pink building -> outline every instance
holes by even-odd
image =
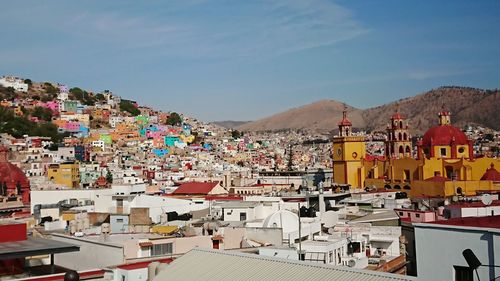
[[[406,209],[394,209],[394,210],[400,218],[402,221],[406,221],[414,223],[431,222],[438,220],[436,212],[432,211],[425,211]]]
[[[80,130],[80,123],[78,122],[72,121],[65,123],[65,130],[71,132],[76,132]]]
[[[48,108],[52,110],[52,112],[58,112],[59,110],[59,103],[55,101],[49,101],[42,104],[43,107]]]

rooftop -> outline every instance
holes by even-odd
[[[491,228],[495,228],[500,229],[500,214],[495,216],[474,217],[456,218],[432,222],[427,223],[430,224],[441,225],[460,226],[468,227]]]
[[[215,250],[210,250],[195,248],[173,262],[164,270],[160,272],[154,280],[156,281],[163,280],[304,280],[343,280],[356,281],[360,280],[383,281],[400,281],[418,280],[414,277],[384,273],[365,270],[360,270],[344,267],[339,267],[300,261],[295,261],[270,257],[265,257],[253,254],[248,254]]]
[[[49,239],[37,238],[28,238],[27,240],[17,241],[6,243],[0,243],[0,260],[19,258],[22,258],[32,256],[62,253],[79,251],[79,246],[67,243]]]

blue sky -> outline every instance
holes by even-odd
[[[442,85],[459,85],[483,88],[500,88],[500,1],[415,1],[288,0],[268,1],[219,1],[197,0],[143,1],[33,1],[5,1],[0,12],[0,75],[12,74],[38,81],[52,81],[96,91],[108,89],[122,96],[159,109],[177,111],[208,121],[221,120],[253,120],[294,107],[324,99],[335,99],[360,108],[366,108],[417,94]]]

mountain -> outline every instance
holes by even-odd
[[[357,109],[348,105],[348,117],[352,122],[355,128],[371,131],[376,130],[384,130],[391,115],[398,111],[408,119],[412,134],[422,134],[428,129],[437,124],[437,113],[444,108],[452,112],[452,122],[456,127],[461,127],[467,124],[475,124],[494,129],[500,131],[500,115],[497,111],[500,107],[500,90],[486,90],[467,87],[447,86],[431,90],[425,93],[368,109]],[[237,129],[245,131],[272,131],[288,129],[307,129],[326,132],[335,130],[341,118],[344,105],[338,101],[330,100],[325,100],[292,109],[237,127]]]
[[[332,100],[323,100],[311,104],[296,108],[291,109],[263,119],[247,123],[236,128],[239,130],[246,131],[271,131],[291,129],[308,129],[318,131],[329,131],[333,128],[336,128],[338,122],[342,117],[342,112],[344,109],[344,104],[340,102]],[[354,127],[364,127],[365,123],[362,115],[362,111],[351,106],[347,106],[348,115]]]
[[[229,129],[233,129],[243,125],[250,122],[251,121],[237,121],[227,120],[225,121],[217,121],[211,122],[211,123],[221,127]]]

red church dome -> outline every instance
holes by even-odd
[[[22,170],[18,167],[8,162],[8,149],[4,147],[0,147],[0,186],[2,186],[3,188],[4,182],[7,186],[7,196],[13,194],[17,194],[17,188],[19,184],[22,192],[22,200],[24,204],[29,204],[30,183],[28,179]]]
[[[459,129],[453,126],[449,125],[441,125],[430,128],[424,135],[422,141],[423,146],[431,146],[431,141],[433,145],[441,145],[446,146],[451,145],[453,141],[457,145],[468,145],[469,141],[466,135]]]

